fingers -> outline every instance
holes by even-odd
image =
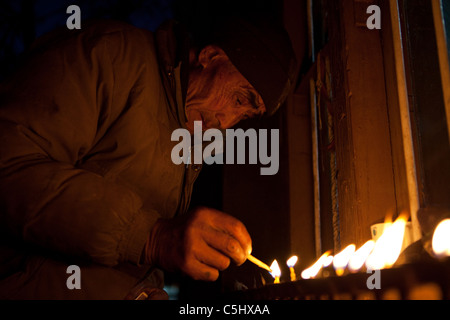
[[[218,250],[225,255],[233,260],[238,265],[244,263],[248,255],[238,240],[237,240],[231,235],[220,230],[217,230],[213,228],[209,228],[208,230],[204,230],[202,236],[205,242],[214,249]]]
[[[227,269],[230,264],[230,259],[221,253],[205,244],[204,242],[203,246],[200,246],[195,250],[193,259],[190,259],[190,264],[186,266],[186,273],[191,275],[194,279],[198,280],[209,281],[215,281],[219,276],[219,272]]]
[[[191,264],[188,266],[183,271],[193,279],[195,280],[208,281],[216,281],[219,276],[219,270],[203,263],[198,260],[193,260]]]
[[[198,256],[197,259],[199,261],[206,265],[207,265],[221,271],[223,271],[229,267],[230,263],[230,258],[209,247],[209,248],[206,249],[202,251],[201,255]]]
[[[235,218],[220,211],[208,208],[201,208],[204,210],[209,212],[210,225],[215,229],[224,235],[228,235],[228,239],[216,234],[219,239],[217,241],[221,248],[227,248],[223,253],[229,253],[234,255],[236,251],[238,251],[237,255],[241,253],[246,257],[242,258],[245,260],[252,250],[252,243],[251,238],[246,228],[242,222]],[[241,257],[237,256],[235,260],[237,262],[243,262]]]
[[[231,259],[238,265],[245,262],[252,249],[251,238],[242,222],[222,212],[204,207],[196,209],[188,216],[175,223],[160,223],[164,228],[151,239],[149,248],[155,246],[154,250],[148,250],[152,255],[151,261],[166,270],[179,270],[197,280],[216,281],[220,272],[228,268]]]

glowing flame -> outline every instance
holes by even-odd
[[[298,257],[295,255],[288,259],[286,263],[289,268],[290,272],[290,277],[291,281],[296,281],[297,279],[297,277],[294,268],[295,265],[298,261]]]
[[[393,224],[387,224],[382,235],[380,237],[376,242],[373,250],[366,261],[366,268],[373,270],[378,270],[391,267],[397,260],[401,252],[407,218],[406,214],[401,214]]]
[[[270,274],[275,278],[279,278],[281,275],[281,271],[279,266],[277,260],[274,260],[270,267],[270,269],[273,271]]]
[[[330,255],[326,257],[323,262],[323,267],[325,267],[325,268],[329,266],[330,266],[333,261],[334,258],[333,255]]]
[[[344,272],[344,270],[347,266],[351,257],[355,251],[355,247],[356,248],[354,244],[351,244],[339,253],[335,255],[333,261],[333,265],[336,271],[337,275],[341,276]]]
[[[440,222],[436,228],[433,235],[432,242],[432,248],[435,255],[439,257],[450,256],[450,219],[447,219]]]
[[[312,265],[312,266],[306,269],[301,273],[301,277],[304,279],[310,279],[315,277],[323,266],[323,265],[325,261],[329,255],[330,252],[329,251],[325,253]]]
[[[297,262],[298,261],[298,257],[294,255],[295,256],[293,256],[286,261],[288,262],[286,262],[288,267],[291,268],[293,268]]]
[[[354,253],[350,259],[349,263],[348,264],[348,268],[351,272],[355,272],[359,270],[362,267],[374,248],[375,244],[375,241],[371,240],[369,240],[362,246],[356,251]]]

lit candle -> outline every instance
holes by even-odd
[[[298,257],[294,255],[295,256],[293,256],[287,260],[287,266],[289,267],[290,271],[290,275],[291,281],[296,281],[296,276],[295,272],[294,267],[298,260]]]
[[[432,250],[436,257],[440,258],[450,256],[450,219],[446,219],[441,221],[434,231],[432,239]]]
[[[333,263],[334,258],[333,255],[328,255],[330,256],[325,257],[323,261],[323,268],[325,268],[329,266]]]
[[[355,245],[351,244],[339,253],[334,256],[333,261],[333,265],[338,276],[342,276],[344,273],[344,271],[348,264],[351,258],[355,251]]]
[[[330,251],[327,251],[310,267],[302,271],[301,276],[304,279],[311,279],[315,278],[323,266],[324,262],[326,261],[328,256],[330,255]]]
[[[333,255],[328,255],[323,261],[322,272],[322,276],[325,277],[329,277],[335,275],[335,270],[334,270],[332,265],[334,257]]]
[[[365,262],[366,268],[373,270],[379,270],[391,267],[397,260],[401,252],[406,224],[408,216],[403,213],[396,219],[396,222],[386,225],[381,236],[376,241],[374,248]]]
[[[363,266],[365,262],[371,253],[375,245],[375,241],[371,240],[369,240],[362,246],[357,250],[355,252],[350,259],[348,265],[348,269],[352,272],[358,272]]]
[[[277,261],[275,260],[274,260],[270,267],[271,271],[272,270],[271,274],[274,278],[274,284],[276,284],[280,283],[281,270],[280,269]]]

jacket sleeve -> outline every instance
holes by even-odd
[[[158,217],[157,212],[142,211],[142,201],[137,195],[125,187],[92,172],[81,169],[76,166],[83,157],[89,156],[89,151],[101,138],[127,105],[130,93],[141,71],[138,61],[143,54],[132,52],[128,45],[133,42],[142,43],[150,40],[142,35],[129,30],[106,33],[99,37],[95,32],[83,32],[59,39],[37,54],[8,82],[0,88],[0,223],[2,231],[25,242],[68,255],[85,258],[104,265],[113,266],[122,261],[129,261],[138,264],[150,230]]]

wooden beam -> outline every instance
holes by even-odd
[[[338,173],[338,185],[341,240],[342,246],[351,243],[359,245],[371,238],[370,225],[384,219],[386,214],[396,209],[395,188],[394,184],[385,81],[383,69],[383,57],[379,30],[370,30],[359,23],[361,18],[355,11],[355,7],[368,4],[367,1],[343,0],[338,2],[328,1],[335,10],[330,10],[335,21],[330,23],[333,27],[330,34],[333,81],[334,94],[336,150]]]

